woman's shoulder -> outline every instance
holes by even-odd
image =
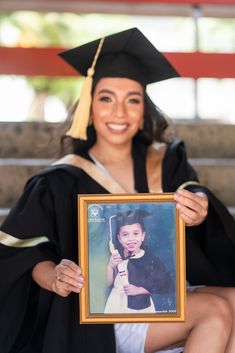
[[[31,177],[27,182],[25,188],[39,185],[38,186],[46,188],[57,189],[61,187],[64,189],[67,187],[72,187],[75,181],[77,181],[83,172],[82,168],[74,164],[71,159],[67,158],[65,155],[64,157],[56,161],[55,162]]]
[[[185,150],[185,144],[183,140],[176,138],[174,140],[168,143],[167,144],[167,152],[170,153],[177,153],[175,152],[179,151]]]
[[[82,165],[81,160],[85,159],[81,157],[76,155],[70,154],[66,155],[60,159],[57,160],[38,173],[33,176],[32,178],[43,179],[54,179],[62,177],[66,178],[70,178],[75,176],[77,177],[82,171]]]
[[[183,159],[186,159],[186,152],[185,145],[183,141],[178,139],[174,139],[174,141],[170,142],[160,142],[156,141],[148,147],[148,158],[154,160],[154,158],[158,161],[160,157],[160,156],[164,163],[167,163],[169,160],[171,163],[172,159],[175,162],[179,161]]]
[[[177,164],[182,162],[183,161],[187,161],[187,153],[184,141],[177,138],[176,138],[171,142],[166,144],[166,146],[164,160],[165,163],[169,162],[172,163],[172,161]]]
[[[154,141],[149,147],[148,145],[148,150],[157,151],[159,151],[158,152],[163,150],[168,154],[174,154],[180,151],[185,151],[185,143],[181,139],[175,138],[175,139],[169,142],[164,142]]]

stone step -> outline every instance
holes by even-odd
[[[27,158],[53,158],[58,154],[60,137],[65,131],[64,126],[60,124],[41,122],[0,122],[0,157]],[[180,123],[174,122],[176,134],[178,137],[185,141],[189,156],[195,158],[235,158],[235,125],[216,124],[212,122],[188,123]]]
[[[235,125],[227,125],[210,122],[201,122],[199,123],[175,124],[175,130],[176,136],[184,141],[187,149],[188,156],[194,158],[235,158]]]
[[[0,202],[0,207],[6,208],[11,207],[20,195],[27,180],[33,175],[37,173],[53,162],[51,159],[13,159],[0,159],[0,193],[1,197]]]
[[[38,172],[50,164],[54,160],[50,159],[0,159],[0,193],[1,197],[0,202],[0,207],[5,208],[11,207],[22,191],[25,183],[29,177]],[[217,196],[222,201],[228,206],[232,206],[235,205],[235,188],[234,184],[235,176],[235,159],[196,159],[194,158],[189,160],[196,170],[198,172],[199,178],[202,184],[210,188]]]
[[[189,159],[189,160],[196,171],[198,175],[199,179],[201,183],[209,188],[225,205],[230,206],[235,205],[235,159]]]
[[[58,128],[58,124],[46,123],[42,122],[0,122],[0,158],[8,158],[6,157],[14,158],[53,158],[56,154],[59,148],[59,134],[56,133],[56,129]]]

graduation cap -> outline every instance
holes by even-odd
[[[115,235],[118,233],[121,227],[128,225],[136,224],[140,224],[144,232],[144,218],[153,214],[151,213],[141,209],[137,209],[135,210],[130,210],[120,213],[113,215],[109,218],[110,241],[109,245],[111,254],[114,250],[115,252],[115,248],[113,242],[114,239],[113,234],[113,229],[115,229]]]
[[[120,77],[132,79],[140,83],[145,87],[148,84],[179,76],[177,72],[169,62],[137,28],[132,28],[127,30],[96,40],[75,48],[66,51],[59,54],[67,63],[84,76],[87,76],[81,94],[78,106],[75,112],[72,125],[67,134],[74,138],[87,139],[86,134],[86,130],[90,117],[91,95],[93,76],[97,82],[100,78],[107,77]]]

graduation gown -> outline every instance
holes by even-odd
[[[31,272],[33,267],[40,261],[51,260],[58,263],[63,257],[78,262],[77,245],[77,194],[90,194],[109,193],[106,189],[85,173],[82,169],[67,165],[60,165],[51,167],[29,180],[22,195],[1,227],[0,240],[0,352],[9,353],[92,353],[115,352],[115,341],[113,325],[79,325],[79,300],[77,294],[71,293],[67,298],[63,298],[49,291],[40,288],[32,279]],[[209,213],[207,219],[201,226],[188,228],[187,241],[187,276],[191,284],[225,285],[235,285],[235,269],[234,244],[235,240],[234,221],[225,208],[207,189],[203,188],[209,199]],[[162,164],[162,187],[164,192],[173,192],[183,183],[188,181],[197,180],[197,176],[188,163],[183,143],[177,141],[168,146]],[[135,188],[138,192],[149,192],[146,170],[146,147],[141,145],[135,145],[133,149]],[[199,188],[201,187],[189,184],[189,188]],[[88,155],[83,156],[89,160]]]

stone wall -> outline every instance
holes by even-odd
[[[32,175],[40,170],[49,164],[58,157],[60,136],[64,128],[55,124],[26,122],[22,123],[10,123],[0,122],[0,223],[2,221],[15,201],[19,196],[27,179]],[[231,212],[235,215],[235,125],[224,125],[211,123],[183,124],[176,124],[174,128],[176,136],[184,140],[186,145],[190,162],[196,170],[202,183],[210,188],[228,207]]]

